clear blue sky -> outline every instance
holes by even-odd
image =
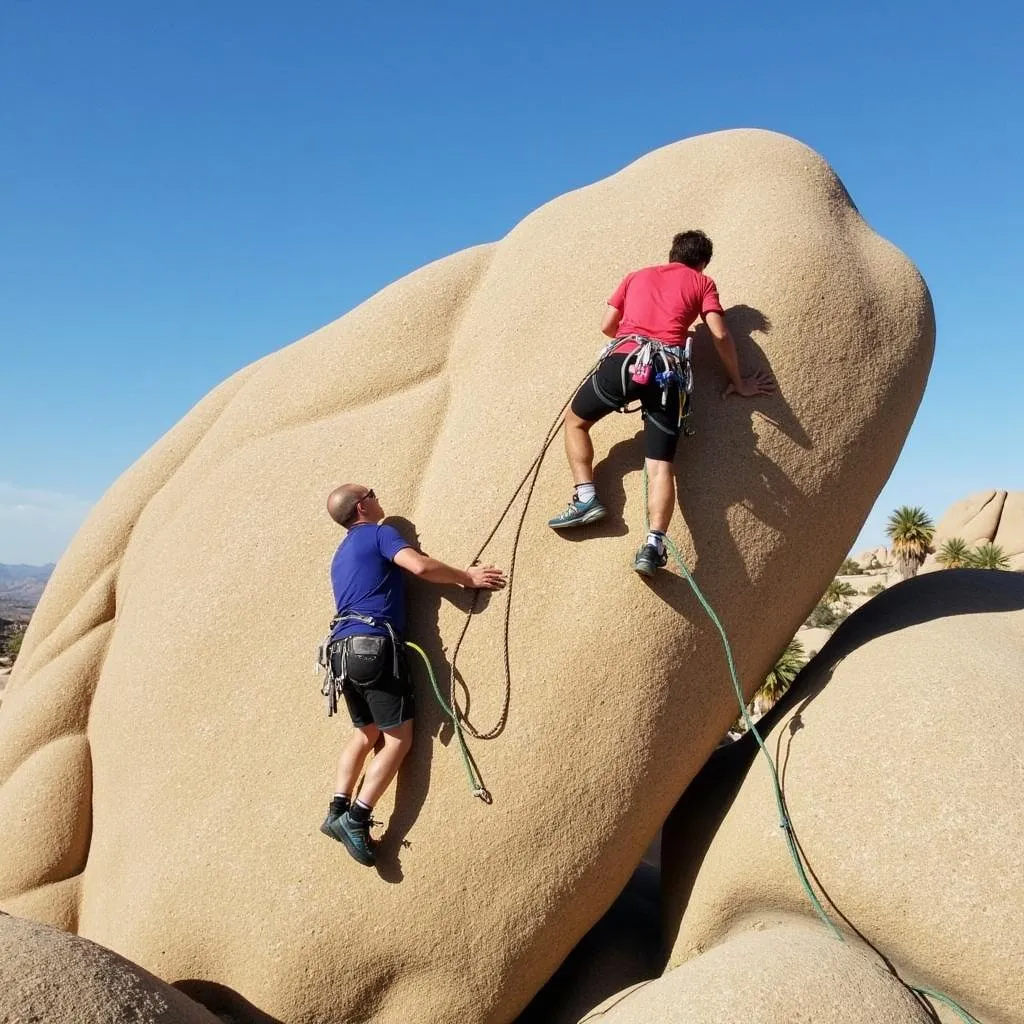
[[[934,295],[939,331],[937,355],[925,400],[903,455],[859,542],[882,543],[885,514],[898,503],[923,504],[937,517],[951,501],[985,487],[1024,488],[1024,415],[1017,301],[1024,264],[1022,196],[1024,17],[1012,3],[722,4],[569,2],[293,3],[187,0],[161,4],[108,0],[4,0],[0,5],[0,357],[3,431],[0,453],[0,562],[41,562],[57,558],[89,507],[113,480],[212,387],[238,368],[334,319],[375,291],[427,261],[502,235],[542,202],[615,171],[649,150],[681,138],[721,128],[759,126],[792,134],[821,152],[839,172],[868,222],[918,263]]]

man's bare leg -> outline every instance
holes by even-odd
[[[648,478],[648,512],[651,530],[666,534],[671,519],[676,497],[675,480],[672,462],[647,458],[646,463]]]
[[[387,789],[397,773],[405,757],[411,748],[413,737],[413,721],[409,720],[392,729],[383,730],[383,747],[374,757],[365,775],[358,797],[359,803],[371,809]]]
[[[373,749],[381,732],[375,724],[366,726],[355,729],[339,755],[337,770],[335,793],[352,796],[367,757]]]
[[[566,412],[564,420],[564,446],[574,484],[591,483],[593,479],[594,450],[589,432],[594,422],[584,420],[570,410]]]
[[[570,410],[566,412],[564,420],[564,445],[575,487],[572,499],[565,510],[548,521],[548,525],[556,530],[588,524],[604,517],[607,511],[598,499],[593,482],[594,451],[589,432],[594,423],[583,419]]]

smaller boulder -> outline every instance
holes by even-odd
[[[652,981],[612,997],[581,1019],[578,1024],[720,1024],[792,1024],[796,1021],[813,1021],[819,1024],[925,1024],[931,1019],[907,989],[879,960],[861,947],[833,939],[823,928],[812,924],[785,923],[767,930],[738,933],[704,954]]]
[[[166,983],[112,951],[78,936],[0,912],[0,1021],[45,1024],[120,1024],[128,1021],[138,1024],[221,1024],[220,1019]]]

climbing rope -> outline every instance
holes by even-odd
[[[454,733],[457,739],[472,794],[482,799],[487,803],[491,802],[490,795],[484,786],[468,749],[458,716],[455,710],[446,703],[442,695],[429,657],[419,645],[407,640],[405,646],[415,651],[423,661],[436,698],[440,706],[452,721]]]
[[[515,578],[515,567],[519,541],[530,502],[545,455],[559,432],[565,412],[577,390],[590,376],[599,364],[599,360],[570,392],[570,397],[564,402],[545,435],[545,440],[500,515],[496,523],[472,559],[471,564],[477,564],[498,531],[525,486],[525,499],[515,529],[507,574],[506,597],[503,626],[503,648],[504,690],[501,710],[494,726],[487,730],[480,730],[470,722],[458,704],[456,695],[457,679],[457,658],[480,598],[481,590],[475,591],[450,659],[449,704],[453,720],[458,719],[466,731],[476,739],[487,740],[497,737],[503,730],[507,720],[511,696],[510,652],[509,643],[510,624]]]
[[[680,553],[670,538],[666,534],[665,545],[704,611],[719,633],[732,683],[746,728],[753,736],[769,767],[779,818],[779,825],[785,835],[789,852],[799,879],[811,903],[819,917],[839,941],[845,942],[844,935],[829,916],[810,884],[802,855],[796,841],[792,823],[787,811],[776,765],[747,709],[747,705],[738,677],[731,647],[721,621],[697,584]],[[897,977],[916,996],[937,999],[955,1012],[965,1024],[981,1024],[978,1020],[949,996],[929,988],[908,985]],[[645,462],[643,473],[643,500],[645,533],[650,531],[648,507],[649,480]]]

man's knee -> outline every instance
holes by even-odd
[[[355,728],[350,740],[350,745],[368,752],[373,749],[380,736],[381,732],[376,725],[371,724],[367,726],[363,726]]]
[[[411,746],[413,737],[413,720],[409,719],[392,728],[382,730],[383,739],[385,748],[398,753],[403,753]]]
[[[565,424],[567,428],[583,430],[588,432],[593,425],[594,421],[585,420],[570,409],[565,412]]]
[[[647,469],[649,478],[667,479],[671,480],[673,477],[673,463],[670,461],[648,458],[646,462]]]

